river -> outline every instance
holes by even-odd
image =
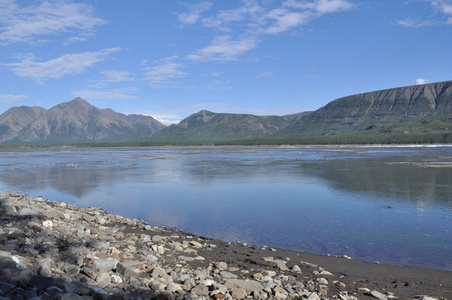
[[[359,260],[439,269],[452,271],[452,147],[440,146],[420,147],[174,147],[21,149],[0,150],[0,190],[17,192],[83,206],[102,206],[112,213],[147,221],[151,225],[173,227],[208,237],[257,245],[293,249],[324,255],[347,255]]]

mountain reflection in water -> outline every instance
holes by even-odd
[[[69,202],[82,206],[101,206],[113,213],[146,220],[151,224],[172,226],[206,236],[228,240],[236,240],[253,244],[295,249],[321,254],[341,255],[346,254],[358,259],[452,270],[449,254],[452,247],[452,214],[452,192],[452,147],[193,147],[164,147],[158,148],[0,150],[0,190],[22,191],[33,196],[41,195],[48,199]]]

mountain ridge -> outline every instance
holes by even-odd
[[[110,109],[99,109],[78,97],[70,101],[58,104],[47,110],[40,107],[30,107],[24,106],[16,107],[12,107],[0,116],[0,142],[15,140],[23,142],[70,140],[93,141],[116,139],[139,138],[147,137],[160,130],[167,127],[151,117],[147,116],[138,117],[134,115],[130,116],[115,112]]]
[[[341,134],[359,131],[374,130],[385,130],[391,126],[407,125],[411,122],[416,128],[420,128],[423,121],[425,125],[432,122],[443,123],[439,117],[446,116],[452,113],[452,81],[444,81],[442,82],[402,87],[382,90],[342,97],[332,101],[274,135],[276,136],[307,137]]]
[[[11,141],[31,142],[36,141],[96,141],[122,139],[162,143],[185,142],[210,142],[260,139],[264,142],[275,140],[351,135],[360,136],[359,141],[371,141],[367,137],[378,136],[378,141],[385,141],[385,137],[392,136],[392,141],[403,135],[412,135],[411,142],[420,136],[423,141],[430,140],[428,135],[436,135],[435,140],[446,141],[452,140],[452,81],[440,82],[387,89],[341,97],[312,112],[304,112],[282,116],[258,116],[250,114],[216,113],[206,110],[202,110],[189,116],[178,123],[167,127],[151,117],[140,115],[125,115],[109,109],[100,109],[79,98],[56,105],[48,110],[35,106],[31,107],[23,106],[11,108],[0,116],[0,142]]]
[[[293,120],[297,120],[301,113],[288,116],[258,116],[249,114],[216,113],[206,110],[202,110],[189,116],[177,124],[174,124],[158,132],[150,138],[154,140],[221,140],[242,139],[257,138],[271,135],[291,124]]]

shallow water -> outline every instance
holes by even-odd
[[[67,202],[82,206],[102,206],[112,213],[144,220],[153,225],[174,227],[209,237],[258,245],[295,249],[318,254],[343,255],[366,261],[452,270],[452,147],[156,147],[152,148],[5,150],[0,150],[0,190],[20,191],[34,197],[41,195],[48,199]]]

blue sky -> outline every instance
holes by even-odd
[[[452,0],[222,0],[200,1],[142,0],[125,1],[118,0],[71,1],[0,0],[0,114],[13,106],[40,106],[47,109],[79,96],[99,108],[109,108],[125,114],[136,113],[150,115],[166,124],[175,123],[192,114],[204,109],[220,113],[249,113],[257,115],[282,115],[316,109],[337,98],[364,92],[423,83],[452,80]]]

